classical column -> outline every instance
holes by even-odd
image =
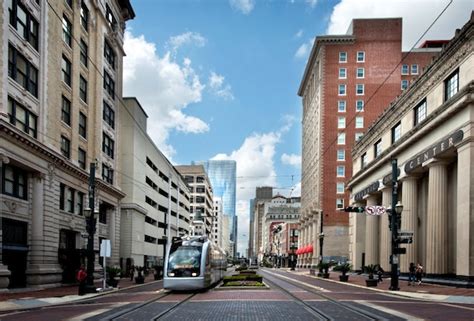
[[[472,241],[474,238],[474,222],[473,218],[474,198],[474,142],[468,142],[458,147],[457,174],[457,217],[456,240],[449,241],[456,241],[456,275],[461,276],[466,278],[474,276],[474,245]]]
[[[44,179],[41,174],[39,174],[34,176],[32,180],[33,182],[32,213],[31,234],[31,245],[30,260],[31,264],[39,264],[43,263],[44,253],[43,254],[44,244],[44,229],[43,225],[44,219]]]
[[[386,214],[381,215],[379,221],[380,241],[379,245],[380,255],[379,260],[382,267],[385,271],[390,271],[390,266],[389,261],[391,253],[391,232],[389,228],[389,222],[388,213],[384,213]],[[392,194],[392,189],[386,186],[382,191],[382,205],[386,208],[391,208]]]
[[[378,216],[372,215],[367,215],[366,218],[366,265],[375,264],[379,264],[379,227]],[[367,206],[377,205],[377,200],[375,196],[369,196],[367,199]],[[356,214],[359,215],[366,215],[364,214]]]
[[[427,236],[426,273],[431,274],[443,274],[447,273],[447,231],[448,215],[447,188],[447,168],[445,163],[438,161],[433,161],[428,164],[429,170],[427,222]]]
[[[313,247],[312,256],[312,260],[311,262],[312,268],[315,268],[317,264],[318,254],[318,242],[319,236],[318,221],[318,217],[319,213],[315,212],[313,216],[312,222],[313,228],[313,238],[311,244]]]
[[[415,265],[418,261],[417,246],[418,215],[417,217],[417,177],[413,176],[409,176],[402,179],[402,198],[401,202],[403,205],[403,211],[401,215],[401,230],[406,231],[413,231],[413,244],[405,244],[406,250],[406,254],[400,256],[400,271],[406,273],[408,272],[409,264],[413,262]]]

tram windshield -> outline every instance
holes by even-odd
[[[190,277],[199,276],[200,272],[200,266],[202,247],[192,246],[180,246],[175,248],[172,246],[169,256],[168,265],[168,276],[180,277]]]

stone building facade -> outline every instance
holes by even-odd
[[[85,258],[86,232],[83,211],[87,206],[89,164],[95,161],[97,165],[95,210],[97,219],[94,246],[97,257],[100,239],[110,239],[112,246],[111,264],[118,264],[119,258],[120,223],[119,204],[123,196],[115,170],[119,165],[116,148],[120,139],[115,122],[119,118],[118,107],[122,93],[123,35],[126,21],[134,18],[134,12],[129,1],[75,1],[13,0],[0,3],[1,30],[0,39],[4,53],[0,58],[0,155],[2,192],[0,202],[1,216],[0,243],[0,288],[50,285],[75,281],[75,272]],[[96,259],[96,269],[100,268]]]
[[[119,128],[122,138],[119,150],[122,165],[119,172],[122,191],[126,194],[121,203],[121,221],[120,256],[122,269],[128,270],[131,265],[151,267],[155,265],[162,265],[168,241],[171,237],[189,234],[190,216],[190,195],[189,188],[181,175],[155,145],[147,133],[147,115],[136,98],[123,98],[124,104],[120,105],[120,119]]]
[[[401,230],[414,232],[413,243],[404,245],[407,254],[400,255],[400,271],[407,274],[410,263],[423,263],[427,275],[435,277],[456,277],[472,284],[474,277],[474,126],[474,14],[469,22],[459,30],[438,56],[398,99],[393,102],[368,130],[366,135],[355,146],[352,154],[354,174],[348,185],[351,192],[351,202],[360,205],[378,205],[391,206],[391,158],[398,159],[398,198],[404,207],[401,216]],[[370,216],[352,213],[350,217],[350,259],[355,267],[360,267],[365,252],[365,264],[381,264],[384,269],[388,270],[391,235],[388,228],[388,215]]]
[[[302,124],[302,209],[300,242],[313,245],[313,253],[303,254],[305,265],[315,265],[320,254],[317,242],[321,225],[320,218],[323,213],[324,253],[325,258],[344,261],[349,255],[347,245],[349,240],[348,215],[336,211],[348,204],[349,194],[346,190],[346,183],[352,175],[351,147],[365,133],[367,126],[381,114],[386,105],[402,92],[411,79],[418,77],[424,67],[440,48],[419,48],[407,54],[401,50],[402,34],[402,21],[399,17],[393,19],[354,19],[346,35],[329,35],[316,37],[300,86],[298,93],[302,98],[303,115]]]

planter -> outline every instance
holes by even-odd
[[[374,279],[366,279],[366,286],[369,287],[377,287],[378,283],[378,280]]]
[[[323,273],[322,272],[318,272],[317,275],[319,277],[323,277]]]
[[[144,277],[142,276],[138,276],[134,278],[136,279],[135,280],[136,284],[143,284],[144,282]]]
[[[323,278],[324,278],[328,279],[330,275],[329,273],[323,273]]]
[[[348,282],[349,275],[340,275],[339,278],[341,282]]]
[[[107,282],[108,285],[114,288],[117,288],[119,281],[119,280],[114,278],[112,279],[108,279]]]
[[[316,274],[315,271],[316,273],[315,269],[310,269],[310,275],[316,275]]]

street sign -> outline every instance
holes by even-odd
[[[367,206],[366,205],[365,210],[368,215],[381,215],[386,213],[386,208],[383,206],[373,205],[371,206]]]
[[[395,248],[394,250],[394,254],[406,254],[406,248]]]
[[[400,236],[406,236],[413,237],[414,233],[413,231],[399,231],[398,234]]]
[[[100,245],[100,256],[103,257],[111,257],[111,245],[110,240],[103,239]]]
[[[413,243],[413,239],[412,236],[404,235],[397,237],[397,243],[409,244]]]
[[[397,255],[391,255],[390,258],[390,264],[398,264],[399,260]]]

